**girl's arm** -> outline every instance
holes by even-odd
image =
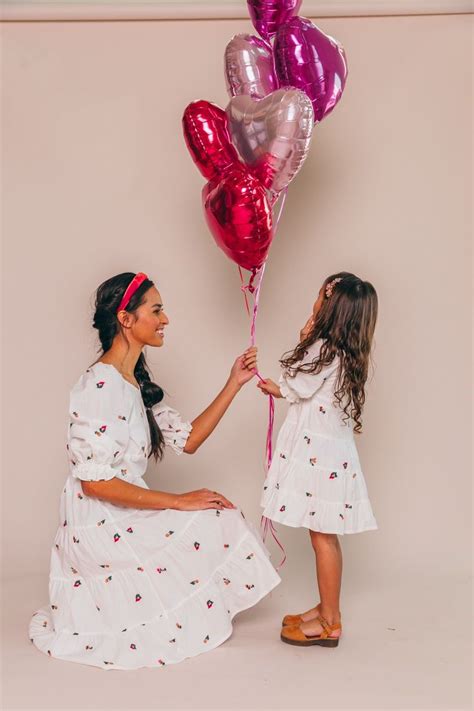
[[[194,453],[209,436],[213,431],[225,413],[242,386],[254,376],[257,362],[257,348],[252,347],[236,360],[232,368],[229,378],[224,387],[217,396],[205,410],[196,418],[192,422],[192,429],[183,451],[189,454]]]
[[[85,495],[105,501],[115,505],[139,509],[167,509],[190,510],[235,508],[233,504],[221,494],[207,489],[203,489],[182,494],[169,493],[143,488],[116,478],[98,481],[81,481],[82,489]]]
[[[282,398],[283,396],[280,388],[275,382],[270,379],[266,379],[257,383],[257,387],[261,390],[263,394],[270,395],[276,398]],[[303,327],[300,332],[300,342],[307,338],[310,332],[314,325],[314,315],[311,315]]]
[[[261,390],[263,394],[270,395],[276,398],[281,398],[283,397],[279,386],[273,380],[269,379],[265,379],[264,381],[259,381],[256,386]]]

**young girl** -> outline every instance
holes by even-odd
[[[328,277],[321,288],[310,318],[300,333],[300,342],[293,351],[281,360],[283,370],[278,385],[269,379],[257,384],[263,392],[288,401],[290,406],[286,419],[280,431],[272,463],[264,487],[262,502],[264,516],[289,526],[308,528],[315,555],[320,604],[301,614],[285,616],[280,638],[287,643],[302,646],[318,645],[336,647],[342,631],[339,603],[342,571],[342,556],[338,535],[374,530],[377,526],[370,503],[352,432],[362,432],[361,416],[365,400],[365,383],[367,379],[371,347],[377,314],[377,295],[372,285],[350,273],[342,272]]]
[[[150,456],[161,459],[165,446],[177,453],[194,453],[214,430],[242,386],[254,377],[257,349],[251,348],[236,360],[221,393],[190,423],[162,401],[164,391],[151,380],[143,352],[144,346],[162,348],[169,320],[163,309],[161,295],[146,274],[123,273],[105,281],[97,291],[94,321],[102,347],[100,358],[83,373],[71,391],[68,436],[69,472],[61,498],[60,522],[52,550],[49,585],[50,605],[36,612],[30,623],[30,638],[39,649],[52,657],[96,666],[106,670],[165,666],[210,650],[224,642],[232,632],[232,617],[254,604],[276,586],[280,580],[268,559],[268,554],[239,511],[223,494],[204,488],[181,494],[149,489],[143,478]]]

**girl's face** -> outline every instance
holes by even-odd
[[[325,285],[323,284],[320,289],[317,300],[314,302],[313,309],[313,313],[312,315],[313,319],[314,319],[321,308],[325,298]]]
[[[300,339],[302,340],[306,338],[309,334],[314,325],[314,322],[317,314],[321,307],[325,297],[325,288],[324,283],[319,292],[317,300],[314,303],[312,313],[303,328],[300,332]]]
[[[137,309],[134,313],[125,313],[122,323],[124,327],[129,329],[129,335],[138,343],[143,346],[161,347],[164,343],[164,328],[169,324],[169,320],[163,309],[162,300],[160,294],[154,285],[144,294],[144,301]]]

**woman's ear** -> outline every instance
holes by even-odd
[[[122,328],[130,328],[133,322],[133,319],[131,314],[124,310],[122,310],[117,314],[117,318]]]

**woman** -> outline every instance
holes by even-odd
[[[233,615],[255,604],[280,581],[260,540],[250,529],[241,514],[223,494],[205,489],[178,494],[149,489],[143,479],[149,456],[161,459],[165,445],[177,452],[194,453],[212,432],[243,385],[253,377],[256,364],[256,348],[248,349],[234,364],[226,384],[210,405],[191,423],[183,422],[177,412],[162,403],[163,390],[151,380],[143,353],[144,346],[161,347],[168,322],[158,290],[145,274],[124,273],[107,280],[97,289],[94,321],[102,346],[102,357],[83,374],[71,392],[68,446],[70,471],[61,499],[61,521],[52,550],[49,591],[51,608],[37,611],[30,622],[30,638],[40,650],[52,656],[109,669],[130,669],[175,663],[218,646],[231,635]]]

